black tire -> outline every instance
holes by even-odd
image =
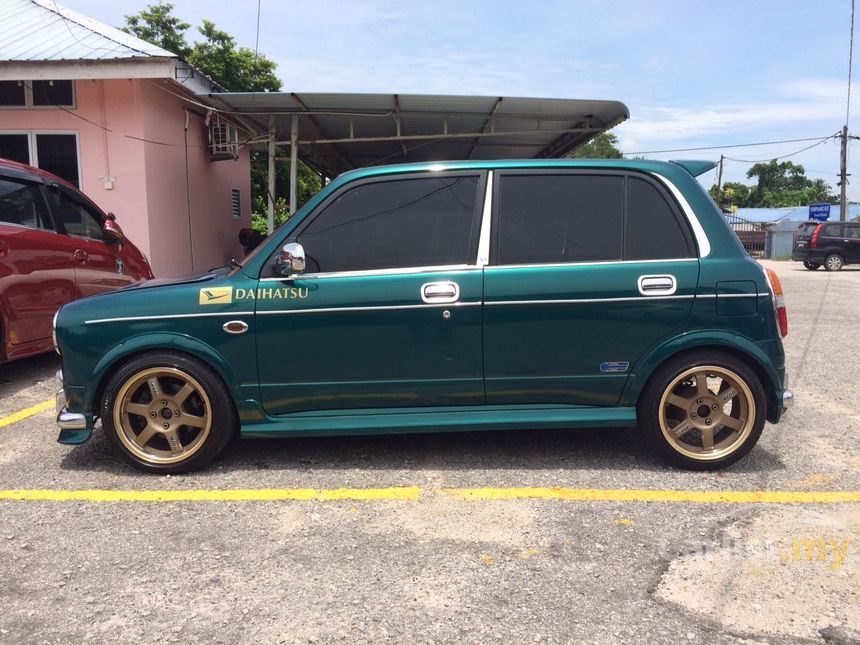
[[[730,354],[709,350],[697,350],[682,354],[669,360],[654,373],[641,394],[638,405],[639,426],[652,450],[673,466],[691,470],[718,470],[738,461],[754,447],[762,433],[767,414],[764,388],[756,373],[745,363]],[[730,438],[735,431],[719,422],[708,428],[690,427],[683,436],[670,440],[670,431],[682,425],[703,424],[702,417],[692,419],[680,406],[664,403],[663,418],[667,427],[666,434],[661,426],[660,406],[663,399],[685,387],[696,388],[685,381],[672,385],[687,372],[700,368],[707,372],[707,367],[729,374],[745,384],[746,390],[740,385],[738,397],[725,402],[722,409],[715,408],[706,415],[717,415],[734,423],[744,422],[733,444]],[[703,433],[707,429],[711,434],[711,452],[706,451]],[[697,432],[703,446],[697,447],[692,440],[686,448],[685,437],[695,437]],[[725,435],[726,446],[715,452],[716,438]],[[741,397],[754,403],[754,414],[749,418],[749,403],[736,403]],[[666,418],[670,413],[680,418],[674,428],[667,428],[671,420]],[[722,404],[721,392],[705,403]],[[689,399],[692,411],[698,400],[698,394],[692,393]],[[701,406],[697,409],[707,409],[708,405]],[[729,414],[722,413],[727,406]]]
[[[808,260],[803,262],[804,267],[809,270],[813,271],[819,269],[821,265],[817,263]]]
[[[843,268],[844,264],[844,260],[842,256],[838,254],[829,254],[825,259],[824,266],[827,271],[839,271]]]
[[[114,450],[125,460],[138,469],[152,473],[168,474],[189,472],[205,467],[222,452],[238,429],[238,419],[231,394],[219,376],[203,362],[183,354],[160,351],[137,356],[118,369],[107,382],[100,408],[103,429]],[[136,412],[127,410],[134,404]]]

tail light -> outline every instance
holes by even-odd
[[[788,335],[788,323],[783,291],[778,277],[776,273],[770,269],[765,269],[765,275],[773,296],[773,305],[781,336],[784,337]]]
[[[822,229],[822,224],[817,224],[812,236],[811,241],[811,248],[817,248],[818,244],[818,237]]]

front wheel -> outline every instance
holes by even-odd
[[[219,377],[206,365],[185,355],[165,352],[143,354],[125,364],[111,377],[106,386],[101,408],[102,424],[109,441],[124,459],[141,470],[158,473],[176,473],[192,471],[205,466],[225,448],[237,426],[236,416],[229,391]]]
[[[803,262],[804,267],[809,270],[813,271],[818,269],[821,265],[817,263],[808,260]]]
[[[686,354],[671,360],[656,372],[643,392],[639,406],[639,417],[652,447],[673,465],[695,470],[716,470],[738,461],[752,449],[761,435],[766,416],[765,394],[759,378],[745,363],[728,354],[713,352],[696,352]]]
[[[831,254],[826,257],[824,266],[825,266],[826,271],[840,271],[843,267],[844,261],[841,255],[835,254]]]

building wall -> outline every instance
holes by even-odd
[[[143,143],[134,137],[143,138],[142,107],[140,93],[140,80],[75,80],[76,107],[67,111],[55,108],[25,109],[0,109],[0,131],[13,130],[26,130],[76,132],[78,135],[82,190],[106,212],[114,212],[125,233],[140,248],[146,252],[149,246],[149,228],[147,220],[146,181]],[[107,190],[101,178],[116,177],[112,188]]]
[[[151,260],[156,269],[166,275],[207,269],[227,264],[231,257],[241,258],[242,250],[238,240],[239,228],[250,226],[250,169],[249,152],[243,148],[238,160],[210,162],[205,149],[205,110],[174,95],[176,88],[165,83],[148,82],[143,85],[143,126],[146,139],[170,144],[145,143],[145,148]],[[241,219],[232,218],[231,191],[234,187],[240,189]],[[187,159],[185,143],[187,134]]]
[[[125,233],[149,258],[156,276],[172,275],[224,265],[233,257],[240,258],[242,251],[237,239],[239,229],[250,225],[250,171],[248,150],[243,150],[237,161],[208,162],[204,145],[203,110],[181,99],[182,89],[173,83],[144,80],[118,79],[114,80],[79,80],[75,82],[76,107],[68,112],[56,108],[0,110],[0,130],[74,131],[78,133],[82,190],[106,212],[114,212]],[[240,188],[242,217],[234,220],[231,215],[231,188]],[[188,114],[187,174],[185,138],[186,106],[198,112]]]

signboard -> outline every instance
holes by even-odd
[[[809,204],[809,219],[824,222],[829,220],[830,216],[830,204]]]

